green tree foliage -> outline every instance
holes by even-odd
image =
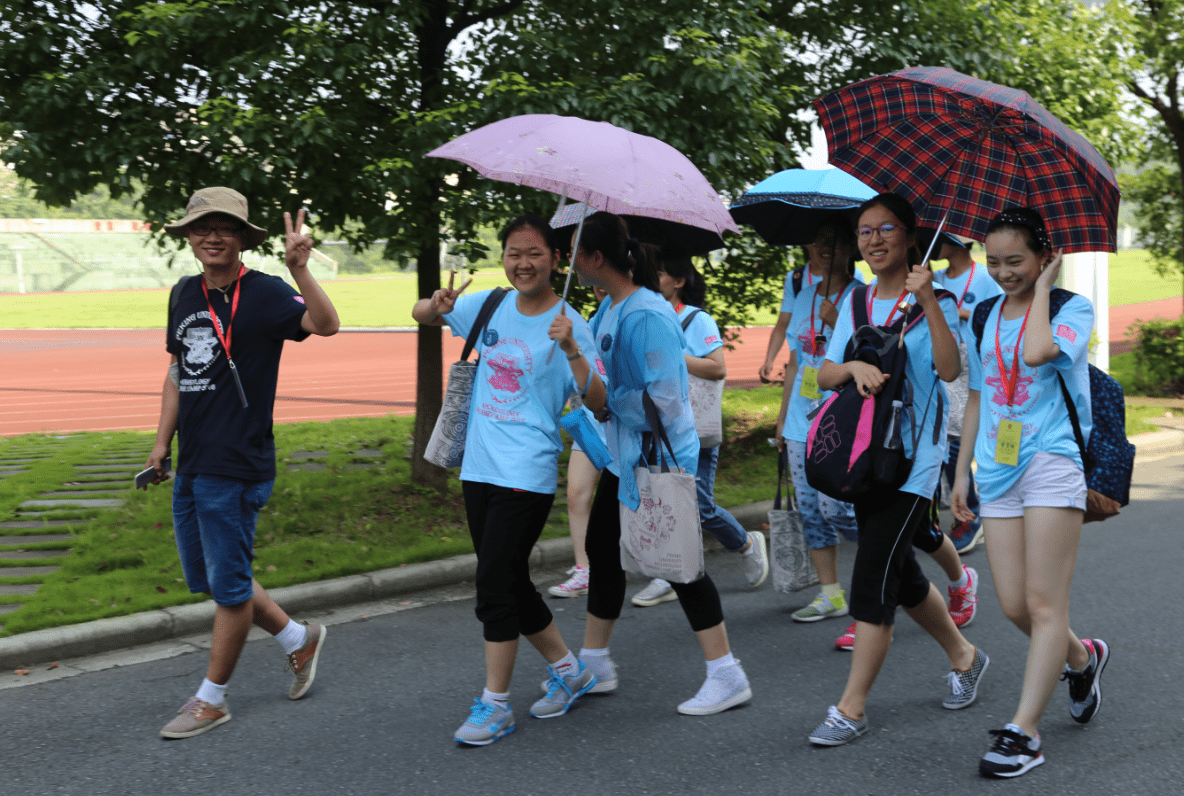
[[[21,182],[11,170],[0,167],[0,218],[72,218],[95,219],[139,219],[141,214],[132,195],[125,195],[119,199],[113,199],[106,186],[99,185],[91,193],[77,197],[68,207],[51,206],[37,200],[31,188]]]
[[[1181,108],[1180,70],[1184,63],[1184,3],[1179,0],[1113,0],[1108,7],[1109,14],[1126,25],[1128,39],[1128,89],[1141,102],[1151,119],[1140,161],[1141,170],[1128,179],[1124,187],[1127,198],[1137,204],[1136,228],[1152,255],[1153,265],[1160,274],[1184,273],[1184,115]]]

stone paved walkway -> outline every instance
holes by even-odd
[[[59,571],[59,563],[50,563],[70,555],[72,549],[61,546],[86,529],[95,510],[119,508],[128,497],[134,475],[142,469],[147,453],[142,447],[108,446],[96,451],[94,457],[74,465],[69,480],[20,502],[8,517],[0,509],[0,616],[17,611],[25,604],[17,598],[30,596],[36,593],[44,577]],[[52,459],[61,443],[71,438],[36,437],[21,441],[0,452],[0,481],[24,474],[33,465]],[[330,455],[325,451],[294,452],[286,458],[289,470],[322,471],[327,466],[320,461]],[[360,449],[352,452],[352,461],[345,466],[352,469],[367,469],[380,466],[383,452],[377,449]],[[31,583],[11,583],[18,579],[39,579]],[[60,533],[47,532],[56,528],[64,529]]]

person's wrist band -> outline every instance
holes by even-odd
[[[577,346],[577,351],[573,354],[567,357],[567,361],[573,361],[579,358],[582,354],[582,350]]]

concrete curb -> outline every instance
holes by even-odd
[[[0,639],[0,668],[11,668],[95,654],[212,631],[215,605],[209,601],[156,610],[121,617],[97,620],[77,625],[46,629]],[[270,590],[269,594],[287,611],[293,613],[345,606],[463,582],[475,578],[476,555],[470,554],[440,560]],[[571,564],[574,560],[570,538],[559,538],[540,541],[531,552],[531,567],[550,567]]]
[[[1141,433],[1131,437],[1129,441],[1136,445],[1136,463],[1155,459],[1184,452],[1184,430],[1167,429],[1161,431]]]
[[[161,609],[74,625],[40,630],[0,639],[0,670],[102,653],[212,631],[215,605],[210,601],[200,603]],[[475,577],[477,559],[475,553],[439,560],[268,590],[274,600],[290,614],[345,606],[470,581]],[[574,563],[573,547],[568,537],[540,541],[531,552],[531,568],[567,566]],[[728,510],[745,528],[758,529],[774,503],[770,500],[732,508]],[[706,535],[705,546],[708,551],[723,550],[712,536]]]

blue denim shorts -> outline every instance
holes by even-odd
[[[184,575],[191,593],[211,593],[217,605],[234,606],[248,601],[253,596],[252,573],[253,547],[258,514],[270,497],[275,480],[249,481],[217,475],[188,475],[176,474],[173,492],[173,517],[175,537]]]

